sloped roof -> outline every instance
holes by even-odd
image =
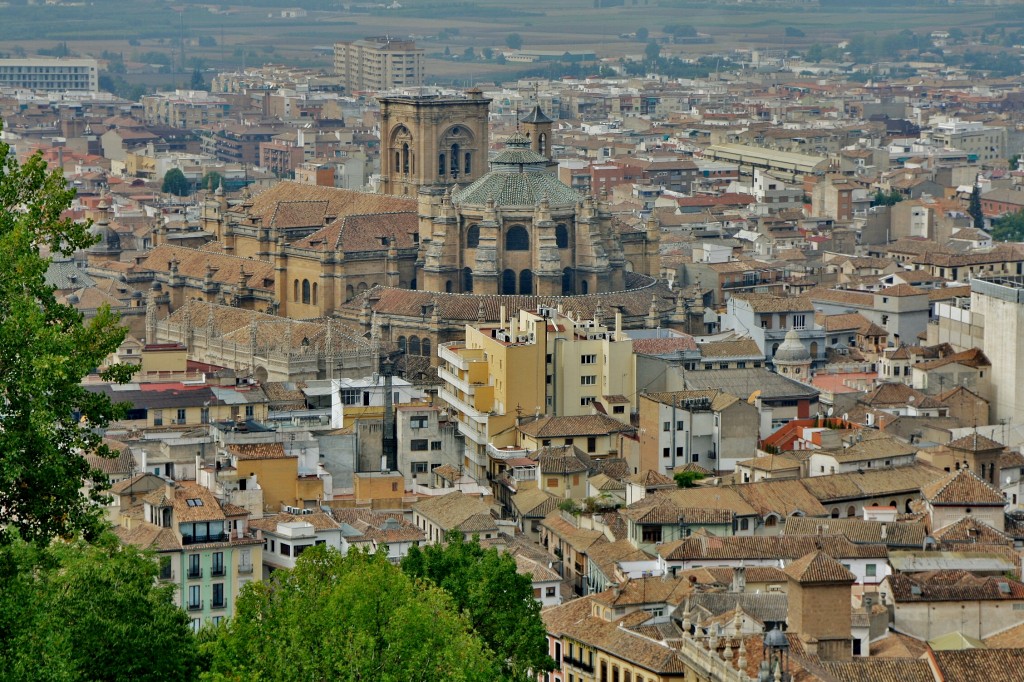
[[[965,468],[953,472],[938,480],[922,486],[921,491],[924,498],[934,505],[942,505],[961,506],[965,505],[1004,506],[1005,500],[1002,493],[980,478],[969,469]]]
[[[826,518],[788,517],[783,532],[786,535],[840,534],[853,542],[859,544],[885,544],[890,547],[921,547],[926,536],[926,527],[921,523],[871,521],[855,518]]]
[[[857,578],[841,564],[821,551],[814,551],[790,563],[783,569],[786,575],[802,585],[841,583],[853,583]]]
[[[995,450],[1003,450],[1005,446],[1000,443],[981,434],[976,431],[975,432],[962,437],[946,444],[946,447],[950,448],[974,453]]]
[[[518,425],[519,431],[529,436],[536,438],[587,436],[595,436],[632,430],[630,427],[611,417],[601,414],[566,416],[546,416]]]

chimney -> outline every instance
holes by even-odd
[[[615,582],[609,584],[612,590],[613,597],[617,599],[620,595],[621,591],[619,583]]]
[[[742,559],[739,566],[735,567],[733,571],[732,592],[737,593],[741,593],[745,592],[745,565]]]
[[[880,532],[880,537],[883,541],[887,539],[887,524],[883,522],[881,525]]]

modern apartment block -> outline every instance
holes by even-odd
[[[466,342],[452,342],[439,345],[438,375],[444,382],[439,394],[466,440],[465,463],[467,473],[479,479],[483,477],[490,460],[507,458],[502,446],[513,445],[515,426],[518,417],[546,414],[557,416],[590,415],[598,402],[607,414],[627,424],[635,402],[632,339],[621,330],[621,317],[617,315],[615,327],[603,325],[600,319],[580,321],[553,308],[541,307],[536,312],[520,311],[517,318],[490,325],[466,326]]]
[[[385,91],[398,88],[418,87],[423,84],[425,72],[423,50],[415,47],[414,41],[392,39],[386,35],[348,42],[336,43],[334,47],[334,61],[335,73],[341,77],[342,83],[349,91]]]
[[[0,88],[13,88],[37,91],[95,93],[99,92],[98,77],[98,62],[94,59],[25,58],[27,59],[0,59]]]

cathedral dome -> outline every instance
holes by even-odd
[[[774,363],[809,363],[812,359],[810,354],[799,339],[799,335],[795,329],[791,329],[787,333],[783,342],[776,351],[773,358]]]
[[[468,186],[455,192],[451,200],[458,206],[484,206],[491,199],[496,207],[532,207],[546,198],[552,207],[572,207],[584,198],[574,190],[557,179],[548,169],[546,157],[530,149],[530,139],[518,131],[506,139],[505,146],[491,161],[489,172]]]

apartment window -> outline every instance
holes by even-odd
[[[551,444],[551,440],[549,439],[543,439],[542,442],[542,446],[550,446]]]
[[[254,418],[254,405],[246,405],[244,412],[246,418]]]
[[[647,543],[660,543],[662,540],[662,530],[661,526],[642,526],[642,542]]]
[[[556,595],[556,588],[552,586],[548,586],[550,587],[546,587],[545,596],[549,598],[555,597]]]
[[[866,576],[873,577],[877,575],[877,564],[866,564]]]
[[[188,589],[188,596],[187,607],[190,609],[197,609],[201,608],[201,587],[198,585],[191,585]]]
[[[546,364],[551,364],[553,359],[553,355],[549,353],[545,355],[546,359]]]
[[[172,578],[172,571],[171,556],[162,556],[160,559],[160,568],[159,579],[168,580]]]
[[[663,422],[663,431],[668,433],[671,429],[671,422],[665,421],[667,422]]]
[[[676,429],[679,430],[684,430],[685,426],[685,425],[684,421],[680,420],[676,422]]]
[[[613,406],[613,414],[624,414],[625,408],[623,405],[617,405]]]
[[[291,547],[289,544],[281,542],[280,545],[280,552],[282,556],[291,556],[292,552],[291,551]]]
[[[197,578],[201,577],[200,560],[200,554],[189,554],[188,575],[189,578]]]
[[[154,426],[163,426],[163,410],[153,410],[153,422]]]
[[[797,329],[804,329],[806,322],[806,317],[802,313],[797,315],[793,315],[793,327]]]
[[[418,462],[411,462],[411,473],[414,474],[428,473],[428,462],[422,461]]]
[[[410,420],[410,425],[412,429],[422,429],[427,427],[428,417],[426,416],[413,416]]]
[[[676,457],[679,458],[684,458],[684,450],[683,446],[677,446],[676,449]]]
[[[186,420],[186,410],[183,408],[179,408],[177,411],[177,423],[184,424]]]
[[[741,519],[740,518],[739,526],[741,530],[748,530],[749,528],[749,519],[745,518]]]
[[[588,437],[587,442],[587,452],[592,453],[596,451],[596,444],[597,440],[596,437]]]
[[[671,450],[669,447],[665,447],[664,449],[663,447],[663,458],[669,458],[671,455]]]
[[[429,446],[427,439],[414,439],[410,441],[410,451],[427,451]]]
[[[201,424],[208,424],[210,419],[210,413],[208,407],[202,407],[200,413],[201,411]]]
[[[552,488],[557,488],[558,486],[558,479],[556,478],[548,478],[547,481],[547,487]]]
[[[223,552],[216,552],[212,554],[211,574],[215,576],[223,576],[225,573],[224,557]]]
[[[212,608],[222,608],[225,606],[224,589],[224,583],[214,583],[212,586],[213,589],[212,594]]]
[[[581,378],[581,385],[596,385],[596,375],[582,375]]]
[[[595,396],[583,396],[580,401],[581,406],[588,406],[592,404],[595,400]]]
[[[343,405],[357,405],[361,403],[361,389],[355,389],[343,388],[341,392],[341,397]]]
[[[191,619],[190,625],[194,633],[198,634],[201,628],[201,619]]]
[[[580,363],[584,365],[589,365],[596,364],[596,354],[584,354],[586,355],[581,355],[580,359]]]

